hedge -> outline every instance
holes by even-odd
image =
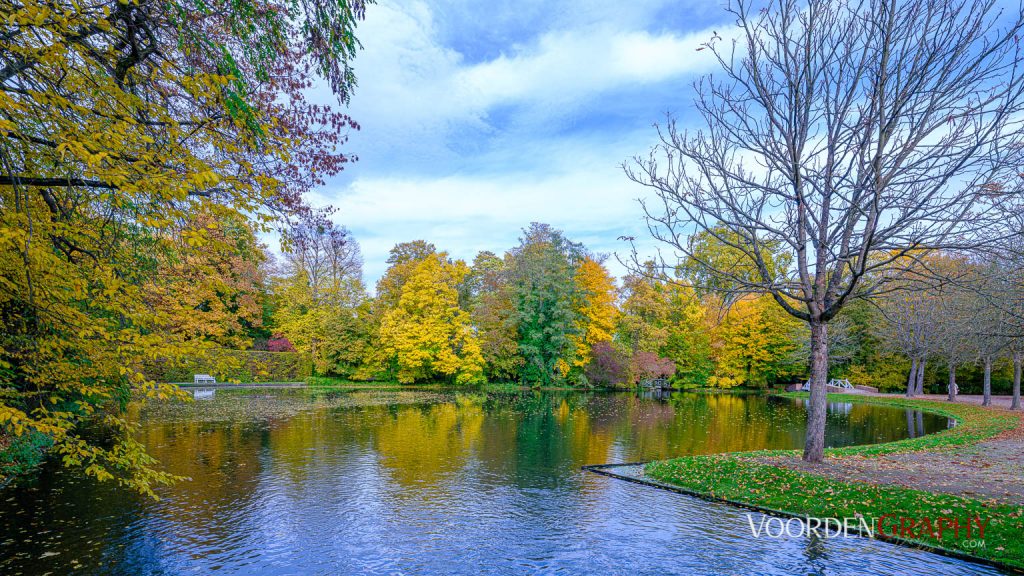
[[[268,382],[301,381],[312,375],[312,364],[306,356],[296,352],[280,352],[215,349],[192,357],[172,359],[161,359],[148,364],[141,369],[147,378],[160,382],[192,382],[195,374],[209,374],[221,382]]]

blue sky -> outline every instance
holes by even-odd
[[[728,20],[719,3],[646,1],[484,2],[465,0],[383,0],[370,7],[358,34],[364,46],[355,64],[359,82],[349,112],[362,126],[345,147],[360,159],[314,194],[312,202],[338,207],[335,220],[349,228],[360,242],[365,260],[364,277],[371,288],[385,269],[387,252],[395,243],[422,238],[466,261],[483,249],[500,253],[516,244],[521,229],[533,221],[548,222],[599,253],[625,252],[629,246],[616,239],[622,235],[637,236],[643,251],[651,250],[637,198],[645,191],[626,179],[619,165],[634,155],[645,154],[656,139],[652,124],[670,110],[685,122],[691,118],[692,81],[715,68],[709,54],[696,49]],[[617,276],[624,272],[613,260],[609,265]]]

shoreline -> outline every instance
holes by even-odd
[[[716,496],[712,493],[693,490],[677,484],[660,481],[644,473],[644,466],[659,461],[582,466],[582,470],[620,480],[668,491],[714,503],[725,504],[738,508],[763,514],[792,519],[806,520],[809,515],[800,513],[757,505]],[[870,535],[855,524],[848,532],[862,538],[876,539],[880,541],[921,550],[1018,573],[1024,573],[1024,568],[958,550],[888,535],[876,531]]]
[[[1024,573],[1024,506],[902,486],[833,478],[815,473],[813,464],[799,471],[776,463],[772,459],[800,459],[796,450],[762,450],[757,451],[683,457],[645,463],[634,481],[695,496],[789,517],[883,517],[887,514],[898,514],[903,518],[979,517],[988,519],[990,531],[984,533],[984,547],[970,547],[966,541],[952,542],[922,528],[918,534],[902,532],[896,539],[883,534],[878,539],[937,552]],[[841,463],[845,459],[869,460],[897,454],[922,453],[947,455],[951,458],[965,449],[1024,427],[1024,418],[1020,413],[972,405],[875,395],[829,394],[829,401],[860,402],[923,410],[956,419],[957,426],[940,432],[886,443],[826,449],[826,463]],[[608,470],[604,468],[586,467],[589,471],[631,480]],[[777,396],[806,399],[806,393],[784,393]]]

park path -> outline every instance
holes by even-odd
[[[1012,397],[1008,395],[992,395],[992,408],[999,408],[1008,410],[1012,404]],[[957,403],[982,405],[983,395],[971,395],[961,394],[957,396]],[[916,399],[945,402],[949,402],[947,394],[924,394],[913,397]],[[885,397],[901,398],[905,396],[902,394],[888,394],[865,392],[867,395]]]

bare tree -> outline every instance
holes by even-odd
[[[1013,380],[1012,399],[1011,410],[1021,410],[1021,390],[1022,364],[1024,364],[1024,343],[1018,338],[1011,345],[1011,355],[1013,363]]]
[[[971,299],[973,305],[969,311],[971,325],[970,340],[983,365],[983,406],[991,406],[991,379],[993,363],[1004,354],[1013,341],[1014,324],[1011,310],[1007,306],[998,304],[998,298],[1013,298],[1012,284],[1007,283],[1008,268],[995,259],[980,262],[972,267],[976,277],[974,283],[975,293]]]
[[[315,302],[320,303],[326,300],[345,299],[346,293],[336,288],[346,279],[361,279],[363,261],[359,245],[345,227],[335,225],[327,219],[318,216],[295,224],[283,232],[282,240],[289,275],[303,275],[310,288],[312,297]]]
[[[855,0],[851,2],[772,0],[763,8],[738,0],[726,7],[737,23],[736,39],[726,42],[717,35],[703,47],[716,55],[721,73],[698,81],[695,106],[706,128],[692,133],[679,128],[672,118],[658,130],[661,144],[623,168],[632,180],[652,189],[657,200],[643,202],[650,233],[683,257],[693,259],[739,291],[771,294],[781,307],[809,324],[811,335],[811,392],[804,460],[819,461],[823,458],[828,366],[827,325],[851,299],[874,295],[886,290],[884,270],[904,265],[933,248],[981,243],[975,230],[985,228],[994,206],[1010,195],[1020,149],[1019,127],[1024,109],[1022,59],[1017,40],[1024,23],[1024,13],[1002,14],[991,0]],[[756,274],[734,274],[700,261],[687,240],[702,231],[742,253]],[[765,264],[762,247],[774,244],[789,255],[792,264],[780,271]]]
[[[923,385],[924,373],[928,357],[936,352],[938,344],[938,335],[936,331],[940,313],[939,300],[932,290],[924,289],[912,290],[908,289],[891,294],[879,303],[887,322],[877,328],[878,334],[888,346],[901,352],[911,360],[911,368],[908,377],[906,396],[912,397],[923,393]]]
[[[956,372],[958,365],[979,356],[979,349],[976,342],[977,334],[977,327],[972,316],[976,309],[975,292],[961,283],[944,285],[935,291],[939,304],[937,317],[932,324],[932,328],[938,335],[938,349],[940,357],[945,360],[948,368],[947,397],[950,402],[956,401],[958,390]]]
[[[1005,339],[1005,350],[1013,363],[1013,381],[1011,409],[1021,410],[1021,389],[1022,367],[1024,363],[1024,254],[1019,255],[1010,252],[999,268],[999,274],[996,278],[996,289],[989,293],[990,303],[994,303],[1002,322],[1000,333]]]
[[[1021,410],[1021,389],[1022,367],[1024,363],[1024,198],[1007,208],[1005,221],[1009,230],[1018,234],[1007,234],[1006,248],[1002,262],[1006,271],[1001,277],[1004,290],[995,300],[1002,305],[1008,316],[1008,331],[1009,344],[1007,348],[1013,363],[1013,384],[1011,409]]]
[[[1011,276],[1013,289],[1009,296],[1011,313],[1011,323],[1008,350],[1013,363],[1013,381],[1011,410],[1021,410],[1021,390],[1022,368],[1024,364],[1024,268],[1018,267]]]
[[[1020,394],[1021,373],[1024,362],[1024,232],[1024,196],[1020,196],[1015,200],[1005,204],[1001,221],[1005,230],[996,246],[986,252],[975,267],[978,272],[976,280],[965,285],[976,293],[977,309],[974,316],[978,326],[976,337],[985,367],[984,383],[984,404],[990,404],[991,388],[991,364],[996,356],[1005,354],[1013,361],[1014,375],[1011,408],[1021,409]]]

